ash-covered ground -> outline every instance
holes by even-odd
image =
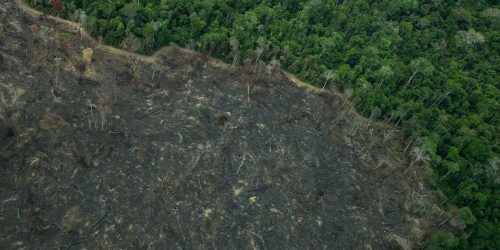
[[[395,129],[359,117],[349,102],[330,91],[321,91],[302,85],[275,68],[258,65],[231,67],[206,56],[172,46],[161,50],[151,57],[139,56],[98,44],[71,23],[37,13],[12,1],[1,1],[0,9],[0,245],[2,249],[273,249],[415,249],[429,227],[442,223],[434,211],[435,207],[410,163],[404,159],[404,148]]]

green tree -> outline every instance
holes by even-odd
[[[434,70],[435,69],[431,62],[428,59],[420,57],[421,58],[417,58],[410,61],[409,67],[412,71],[412,74],[403,87],[405,87],[410,84],[416,74],[419,73],[423,74],[425,76],[430,76]]]

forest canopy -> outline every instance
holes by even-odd
[[[415,152],[433,166],[428,181],[437,191],[443,201],[443,207],[454,207],[462,221],[465,233],[459,239],[444,233],[431,236],[429,246],[436,248],[500,249],[500,173],[498,169],[499,159],[499,88],[500,11],[498,1],[492,0],[292,0],[64,0],[62,9],[53,8],[54,2],[60,1],[27,0],[31,4],[80,23],[95,37],[102,36],[105,43],[149,55],[161,47],[173,43],[209,54],[234,64],[242,64],[245,60],[267,63],[279,61],[282,67],[313,85],[320,87],[336,86],[346,94],[364,116],[392,123],[403,131]]]

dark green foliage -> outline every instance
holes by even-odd
[[[451,249],[455,249],[459,246],[460,242],[459,239],[458,239],[451,234],[446,232],[436,232],[430,237],[429,242],[428,249],[433,250]]]
[[[174,43],[206,52],[230,62],[241,63],[248,58],[253,62],[258,60],[268,62],[274,58],[280,60],[283,67],[314,85],[334,84],[343,90],[352,90],[352,99],[358,110],[368,117],[394,123],[404,131],[410,140],[420,143],[428,151],[435,174],[431,182],[441,189],[447,198],[446,203],[461,207],[459,216],[464,220],[467,243],[442,233],[431,240],[434,247],[453,248],[466,244],[473,249],[500,249],[499,239],[500,175],[498,171],[499,147],[498,131],[500,127],[499,110],[499,85],[500,13],[498,1],[478,0],[449,1],[443,0],[266,0],[104,0],[65,0],[64,16],[71,18],[77,10],[83,10],[88,17],[84,24],[94,36],[102,35],[106,43],[119,46],[127,39],[143,42],[139,53],[150,54],[162,46]],[[37,1],[40,8],[51,9],[50,2]],[[326,78],[326,71],[334,73]]]

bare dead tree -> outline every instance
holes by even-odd
[[[107,119],[108,117],[111,113],[111,106],[109,100],[106,98],[99,98],[97,102],[97,106],[99,113],[100,121],[101,125],[101,129],[104,130],[104,127],[107,122]]]
[[[275,58],[274,58],[267,64],[266,69],[268,72],[270,74],[274,76],[277,71],[281,66],[281,65],[280,61]]]
[[[156,71],[160,71],[162,68],[162,66],[158,64],[154,63],[155,64],[152,64],[153,73],[152,74],[152,80],[154,79],[155,73]]]
[[[45,47],[48,48],[48,44],[51,38],[51,33],[53,30],[54,29],[46,26],[42,26],[40,30],[39,31],[39,35],[42,39],[44,42]]]
[[[85,24],[87,20],[87,16],[85,12],[83,11],[79,11],[78,16],[79,21],[80,25],[79,29],[80,37],[81,42],[83,39],[83,32],[82,30],[85,25]]]
[[[344,91],[345,98],[342,106],[344,106],[344,105],[348,99],[352,96],[353,92],[352,89],[349,88]]]
[[[324,76],[326,80],[325,81],[323,85],[322,89],[323,91],[326,86],[329,80],[333,79],[335,77],[335,73],[330,70],[326,71],[325,70]]]
[[[49,46],[48,46],[51,39],[51,34],[53,30],[54,29],[46,26],[42,26],[40,30],[39,31],[39,35],[42,39],[44,41],[44,45],[46,50],[46,56],[48,60],[49,54]]]
[[[396,131],[398,130],[384,130],[383,135],[383,142],[385,143],[391,140],[396,136]]]
[[[230,44],[232,49],[231,53],[233,56],[233,60],[232,65],[233,67],[237,65],[239,61],[240,56],[239,45],[239,40],[235,37],[234,36],[230,38]]]
[[[417,146],[413,148],[412,149],[410,153],[410,154],[413,158],[409,166],[404,172],[405,174],[415,163],[420,162],[425,162],[430,160],[430,157],[427,150],[424,148],[420,146]]]

